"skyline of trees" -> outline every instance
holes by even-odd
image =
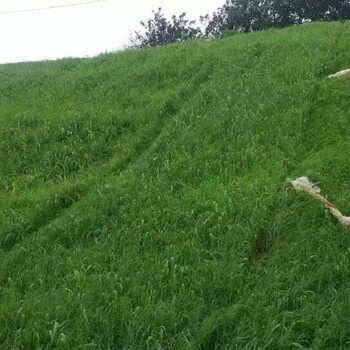
[[[213,13],[200,16],[199,21],[202,26],[197,26],[196,21],[187,19],[185,12],[178,16],[173,15],[170,19],[166,18],[160,7],[157,11],[153,11],[153,18],[140,22],[142,28],[141,31],[135,31],[133,36],[130,38],[131,48],[137,48],[152,47],[192,39],[220,37],[229,31],[246,32],[246,33],[269,28],[280,28],[296,24],[313,21],[333,21],[350,19],[350,0],[228,0]]]

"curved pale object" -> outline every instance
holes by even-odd
[[[341,214],[341,213],[338,209],[331,207],[329,208],[328,208],[333,216],[338,219],[338,221],[342,224],[344,228],[348,228],[350,225],[350,217],[345,216]]]
[[[329,75],[328,78],[335,78],[340,77],[346,75],[350,75],[350,69],[347,69],[340,71],[334,74]]]
[[[348,228],[350,225],[350,217],[343,216],[341,213],[335,206],[335,205],[330,202],[319,194],[321,190],[316,183],[311,182],[307,177],[301,177],[291,181],[292,184],[295,190],[305,192],[309,194],[316,199],[322,202],[325,206],[325,207],[329,209],[331,214],[342,224],[344,228]]]

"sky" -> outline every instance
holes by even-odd
[[[84,57],[93,56],[98,54],[122,49],[128,44],[131,33],[135,30],[140,29],[140,21],[152,17],[152,11],[161,7],[168,17],[186,12],[188,19],[198,19],[200,15],[211,13],[224,4],[225,0],[0,0],[0,63],[5,63],[54,59],[66,57]],[[26,12],[8,13],[14,11],[23,11],[43,8],[52,7],[51,9]],[[67,5],[82,3],[91,1],[97,2],[67,7],[56,7]]]

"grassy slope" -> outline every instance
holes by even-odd
[[[342,229],[318,203],[292,190],[285,179],[306,175],[319,182],[324,193],[346,213],[350,213],[349,155],[350,79],[327,80],[326,75],[350,66],[350,27],[348,23],[315,24],[234,37],[208,42],[194,42],[149,50],[106,55],[90,59],[0,66],[0,284],[0,346],[4,349],[71,349],[207,349],[348,349],[350,345],[350,234]]]

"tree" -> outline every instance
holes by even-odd
[[[243,32],[249,32],[274,27],[283,27],[307,21],[330,21],[350,19],[350,0],[229,0],[211,16],[205,16],[200,18],[206,21],[206,36],[216,36],[221,35],[227,30],[237,30]]]
[[[196,26],[196,22],[186,19],[186,13],[182,13],[179,17],[173,15],[169,21],[164,15],[160,7],[157,12],[153,11],[154,16],[146,22],[140,22],[143,29],[142,31],[134,32],[134,36],[130,39],[131,47],[138,48],[157,46],[190,39],[218,37],[223,35],[227,31],[250,32],[273,27],[285,27],[294,24],[298,24],[307,21],[330,21],[350,19],[350,0],[227,0],[222,7],[218,8],[211,16],[207,15],[200,17],[200,22],[205,29],[203,33],[201,28]]]
[[[200,28],[195,26],[195,21],[186,20],[186,14],[185,12],[178,16],[173,15],[169,21],[164,15],[160,7],[157,12],[153,11],[154,17],[150,19],[146,22],[142,21],[140,23],[143,28],[143,32],[137,31],[130,39],[131,47],[138,48],[151,47],[192,39],[203,37],[203,34]]]
[[[232,0],[227,2],[220,8],[218,8],[216,12],[211,17],[207,15],[201,18],[201,20],[206,22],[206,28],[205,32],[207,36],[220,36],[227,30],[237,30],[243,32],[247,32],[264,29],[264,28],[268,27],[271,21],[272,12],[271,7],[271,1],[265,0]]]

